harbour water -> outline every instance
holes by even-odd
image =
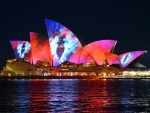
[[[106,113],[111,112],[109,113],[124,112],[122,113],[129,112],[150,112],[150,79],[98,79],[94,80],[90,79],[83,80],[73,79],[50,79],[44,80],[32,79],[28,80],[20,79],[18,80],[0,80],[0,113],[27,113],[29,112],[34,113],[38,112],[49,113],[57,112],[62,113],[75,113],[86,112],[97,113],[101,112]]]

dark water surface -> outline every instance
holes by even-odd
[[[0,80],[0,113],[29,113],[27,112],[34,113],[38,112],[47,113],[59,112],[62,113],[78,113],[83,112],[100,113],[98,112],[110,113],[139,112],[150,112],[150,79],[111,79],[89,80],[58,80],[28,80],[4,81]]]

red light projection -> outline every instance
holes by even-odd
[[[51,52],[49,42],[48,37],[37,33],[31,32],[30,33],[30,37],[32,48],[32,56],[33,64],[36,64],[37,61],[45,61],[50,63],[50,65],[52,65],[51,61],[52,63]]]
[[[105,53],[105,56],[107,61],[109,65],[116,64],[120,64],[119,57],[120,56],[110,53]]]
[[[83,48],[81,52],[81,48],[79,52],[78,50],[78,53],[70,57],[71,58],[67,61],[70,61],[76,63],[78,62],[80,65],[80,63],[93,62],[97,62],[97,64],[102,65],[104,62],[106,57],[105,56],[104,52],[108,52],[109,53],[112,49],[116,43],[116,41],[112,40],[99,40],[101,41],[96,41],[89,44],[84,47]],[[111,56],[113,56],[113,58],[109,58],[109,62],[112,63],[112,62],[115,63],[117,62],[118,64],[119,60],[117,61],[114,61],[118,59],[115,59],[115,55],[112,55]],[[79,60],[76,59],[79,57]],[[109,56],[107,55],[108,58],[110,55]]]
[[[78,62],[78,64],[89,62],[95,62],[88,52],[87,52],[83,49],[82,49]]]
[[[131,51],[133,52],[128,52],[121,55],[119,55],[120,62],[121,66],[121,68],[125,68],[134,60],[141,55],[145,53],[145,51]]]
[[[91,43],[85,46],[84,47],[83,49],[88,53],[89,53],[92,58],[92,60],[93,58],[95,62],[99,65],[103,65],[103,64],[105,60],[105,56],[103,52],[100,48],[100,47],[97,42],[95,43],[93,43],[95,42]]]
[[[31,58],[31,46],[30,42],[26,41],[10,41],[12,48],[14,52],[16,58],[18,59],[22,58],[30,60]]]
[[[76,52],[71,55],[70,56],[68,60],[67,61],[78,64],[81,52],[82,52],[82,48],[79,48]]]

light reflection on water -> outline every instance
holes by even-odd
[[[0,112],[34,112],[32,113],[39,112],[68,112],[93,112],[91,113],[103,112],[150,112],[150,79],[111,79],[89,80],[61,80],[53,79],[51,80],[27,80],[5,81],[0,81]]]

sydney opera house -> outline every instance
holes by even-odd
[[[88,76],[109,75],[122,74],[122,70],[125,70],[131,67],[135,69],[145,69],[146,67],[138,62],[139,60],[146,51],[145,50],[135,51],[126,52],[119,55],[113,53],[113,52],[118,41],[114,40],[100,40],[90,43],[86,45],[83,45],[79,38],[76,37],[68,28],[57,22],[51,20],[45,19],[45,22],[47,30],[48,36],[43,35],[38,33],[32,32],[29,33],[30,41],[12,40],[10,43],[14,52],[15,58],[7,60],[6,64],[1,72],[1,75],[12,76],[12,75],[27,76],[33,75],[54,76]]]

